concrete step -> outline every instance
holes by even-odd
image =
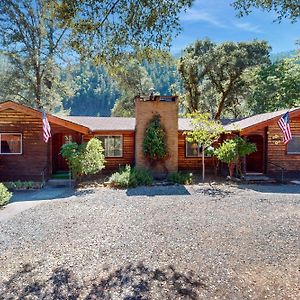
[[[244,181],[251,183],[276,183],[276,180],[267,176],[262,174],[260,175],[252,175],[248,174],[244,176]]]
[[[50,179],[47,181],[47,185],[49,186],[56,187],[67,187],[71,186],[73,187],[75,183],[76,182],[72,179],[73,180],[65,179]]]

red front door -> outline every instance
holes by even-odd
[[[61,133],[57,133],[52,136],[52,163],[53,173],[57,172],[58,171],[68,171],[69,169],[67,162],[62,156],[60,153],[61,147],[66,141],[67,137],[68,139],[70,135],[63,134]]]
[[[263,137],[260,135],[249,135],[248,137],[247,135],[247,140],[252,143],[256,144],[257,151],[252,153],[251,154],[246,156],[246,172],[251,173],[264,173],[263,158],[264,153],[263,148]]]

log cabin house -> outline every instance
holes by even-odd
[[[189,119],[178,118],[178,105],[176,97],[168,96],[156,96],[152,99],[148,97],[140,97],[136,99],[136,118],[100,117],[74,116],[58,116],[47,114],[52,136],[46,144],[43,140],[42,121],[42,112],[12,101],[0,102],[0,181],[23,180],[33,180],[40,181],[44,178],[48,178],[56,172],[69,170],[66,161],[60,156],[60,148],[67,141],[85,142],[93,137],[97,137],[103,142],[106,160],[106,169],[117,169],[122,165],[127,164],[150,168],[142,153],[142,144],[144,131],[148,122],[154,113],[159,113],[167,134],[167,142],[170,155],[166,162],[167,172],[175,172],[179,170],[193,170],[201,168],[201,148],[195,143],[186,142],[184,132],[193,129]],[[258,150],[246,158],[245,166],[248,173],[275,174],[282,170],[298,172],[300,168],[300,107],[290,110],[292,139],[286,146],[282,142],[282,134],[277,122],[285,111],[280,111],[252,116],[236,122],[232,122],[224,126],[227,131],[241,136],[256,144]],[[212,158],[207,157],[206,162],[208,166],[212,166]]]

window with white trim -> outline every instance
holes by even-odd
[[[292,140],[289,141],[287,145],[287,154],[300,154],[300,136],[294,136],[293,135]]]
[[[20,133],[0,133],[0,154],[22,154],[22,134]]]
[[[104,150],[105,157],[122,157],[123,155],[123,139],[122,135],[98,135],[97,137],[102,143]]]

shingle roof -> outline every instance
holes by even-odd
[[[136,122],[135,118],[113,117],[102,117],[80,116],[59,116],[59,118],[66,120],[73,123],[87,127],[92,131],[112,131],[116,130],[125,131],[134,131]],[[225,130],[229,131],[242,130],[258,124],[272,119],[280,116],[288,110],[283,110],[273,112],[260,114],[243,119],[238,121],[234,121],[227,119],[222,120]],[[192,130],[193,126],[191,123],[191,119],[187,118],[178,118],[178,131],[185,131]],[[292,112],[300,109],[300,108],[296,108],[289,110]]]
[[[112,130],[129,131],[134,131],[136,122],[135,118],[113,117],[102,117],[80,116],[59,116],[59,118],[84,126],[88,127],[92,131],[108,131]],[[193,126],[191,123],[191,119],[187,118],[178,118],[178,131],[185,131],[192,130]],[[227,125],[230,120],[223,120],[222,123]]]
[[[103,131],[116,130],[135,131],[135,122],[136,122],[135,118],[113,117],[102,117],[80,116],[58,116],[65,120],[79,124],[85,126],[89,128],[93,131]],[[185,118],[178,118],[178,129],[181,131],[187,130],[191,130],[192,126],[189,119]]]
[[[80,116],[60,116],[60,118],[88,127],[92,131],[103,131],[118,130],[131,131],[135,130],[135,118],[113,117],[102,117]]]
[[[256,115],[243,119],[239,121],[233,122],[225,126],[225,130],[231,131],[238,130],[242,130],[258,124],[264,122],[268,121],[274,118],[276,118],[282,115],[286,112],[287,112],[287,109],[285,109],[280,111],[265,113]],[[294,108],[289,110],[292,112],[300,109],[300,108]]]

